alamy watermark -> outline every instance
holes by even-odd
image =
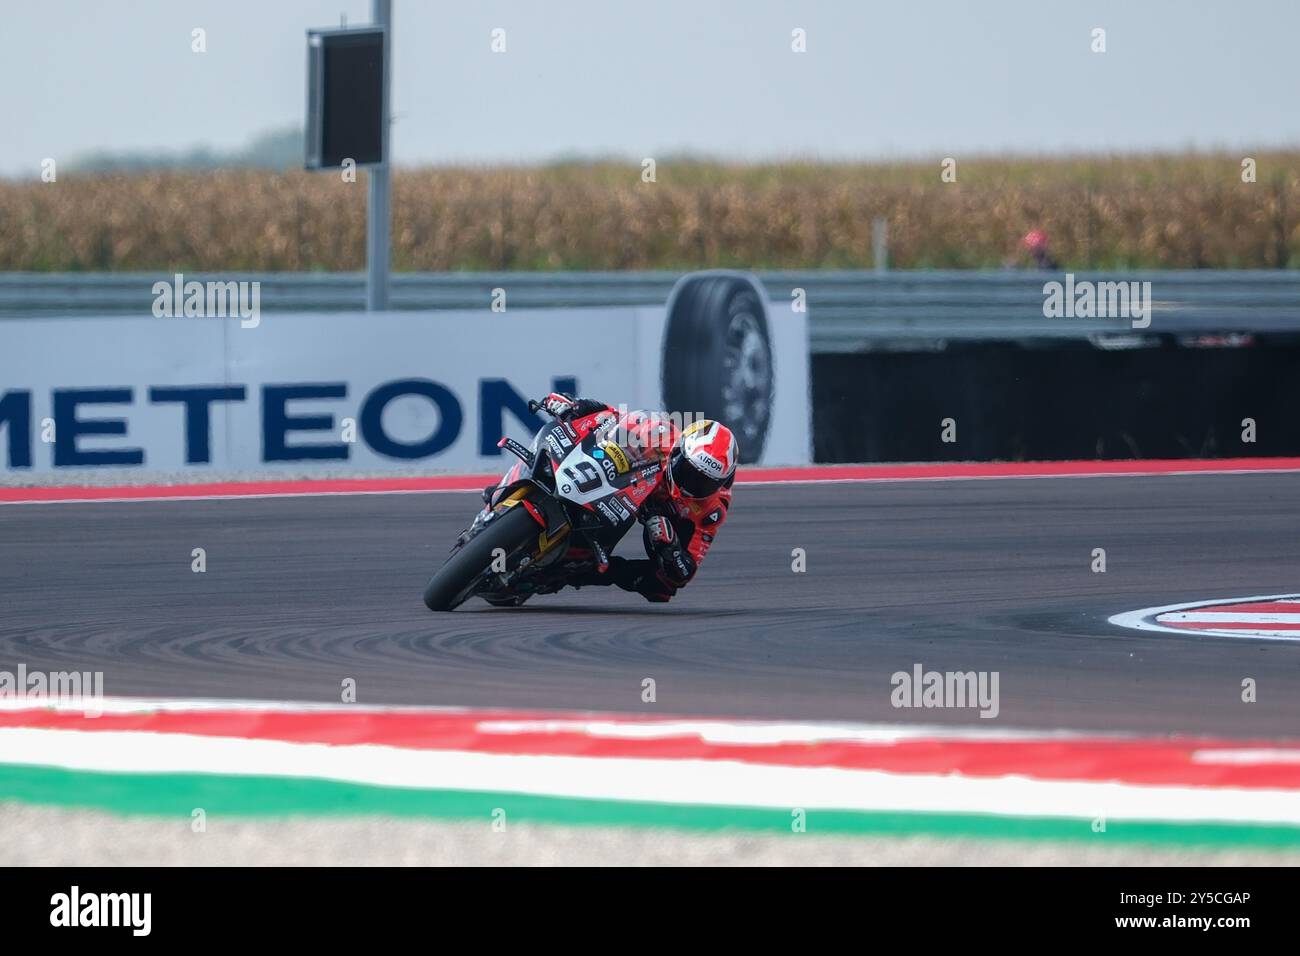
[[[86,717],[99,717],[103,712],[104,690],[104,675],[102,671],[89,672],[73,671],[29,671],[25,664],[19,664],[16,671],[0,670],[0,708],[12,701],[18,704],[34,703],[40,705],[51,705],[70,710],[80,710]]]
[[[922,664],[915,663],[911,672],[897,671],[891,675],[891,704],[896,708],[980,708],[980,718],[996,718],[1000,712],[999,695],[1000,672],[996,671],[942,672],[924,670]]]
[[[152,894],[148,892],[82,892],[79,886],[74,884],[67,893],[55,893],[50,899],[51,910],[49,920],[50,926],[67,928],[88,927],[114,927],[129,928],[136,937],[150,936]]]
[[[1043,285],[1043,315],[1047,318],[1127,318],[1134,329],[1146,329],[1151,325],[1152,295],[1150,281],[1133,282],[1076,280],[1073,273],[1067,273],[1064,282],[1050,281]]]
[[[653,411],[635,412],[621,403],[614,412],[607,414],[601,425],[602,437],[632,451],[657,451],[667,454],[679,434],[708,419],[703,412]]]
[[[260,323],[260,281],[186,281],[182,273],[175,273],[172,283],[162,280],[154,283],[151,291],[155,297],[151,311],[156,318],[214,318],[239,317],[241,328],[256,328]]]

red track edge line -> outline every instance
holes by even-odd
[[[1300,472],[1300,458],[1236,458],[1228,459],[957,463],[933,463],[890,465],[824,465],[785,467],[758,467],[743,469],[736,480],[740,484],[850,482],[1066,477],[1102,477],[1284,472]],[[499,479],[497,474],[408,476],[404,477],[304,479],[273,479],[192,483],[171,485],[21,486],[0,486],[0,503],[80,502],[285,496],[478,491]]]

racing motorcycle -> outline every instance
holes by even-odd
[[[519,458],[495,486],[483,491],[484,507],[455,542],[445,563],[436,571],[425,588],[423,598],[429,610],[448,612],[475,595],[496,606],[519,606],[534,595],[558,592],[575,574],[608,569],[610,552],[640,516],[641,507],[658,484],[662,467],[653,442],[631,440],[616,415],[607,412],[570,422],[554,417],[537,432],[530,446],[505,437],[497,445]],[[529,401],[531,412],[547,411],[540,402]]]

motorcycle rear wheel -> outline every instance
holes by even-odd
[[[541,529],[526,508],[517,505],[496,518],[481,532],[450,557],[434,574],[424,589],[423,598],[425,605],[432,611],[450,611],[472,596],[471,589],[481,575],[491,566],[496,549],[500,548],[508,557],[535,541]]]

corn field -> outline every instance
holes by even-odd
[[[1300,151],[1256,154],[1257,182],[1244,182],[1241,156],[1200,154],[1111,157],[958,160],[956,182],[941,182],[939,163],[733,165],[661,158],[654,182],[643,182],[640,164],[578,163],[538,167],[398,169],[393,176],[392,262],[395,270],[586,270],[744,268],[872,268],[872,222],[887,221],[891,268],[994,268],[1017,260],[1020,238],[1033,227],[1047,232],[1051,253],[1067,269],[1300,267]],[[349,184],[336,172],[229,171],[60,176],[57,182],[0,182],[0,270],[347,271],[365,267],[366,175]]]

